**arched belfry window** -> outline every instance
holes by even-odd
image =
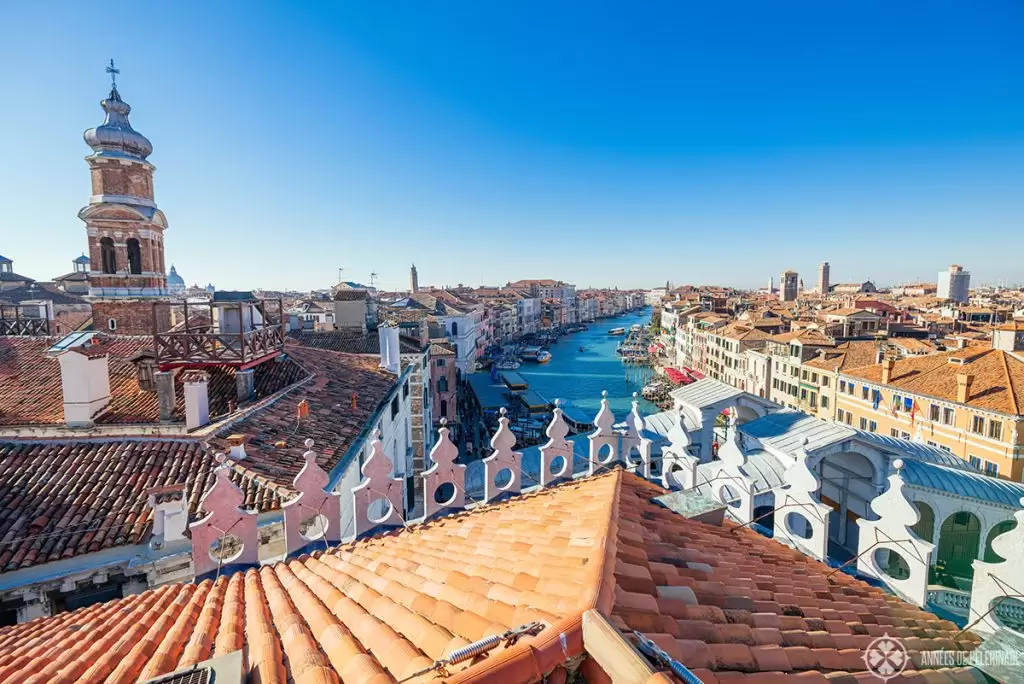
[[[142,274],[141,253],[140,242],[135,238],[129,238],[126,242],[129,267],[130,274]]]
[[[116,255],[114,245],[112,238],[104,237],[100,241],[102,272],[106,274],[112,274],[116,273]]]

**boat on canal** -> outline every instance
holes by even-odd
[[[609,330],[608,334],[614,336],[625,335],[626,331],[625,327],[616,327],[618,328],[613,328]]]
[[[551,353],[539,347],[524,347],[520,353],[520,358],[525,361],[530,361],[538,363],[546,363],[550,361],[552,357]]]

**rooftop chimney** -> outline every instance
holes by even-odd
[[[958,403],[966,403],[970,397],[970,393],[974,378],[972,374],[960,373],[956,375],[957,385],[957,399]]]
[[[153,544],[155,548],[161,548],[165,543],[185,539],[185,531],[188,520],[187,502],[184,483],[159,487],[154,487],[147,490],[148,504],[154,510],[153,527]]]
[[[70,427],[92,427],[94,416],[109,404],[111,398],[109,381],[108,354],[104,346],[97,344],[71,348],[59,356],[63,397],[65,423]]]
[[[233,460],[244,460],[247,456],[245,446],[251,436],[244,434],[232,434],[227,437],[227,441],[230,446],[228,456]]]
[[[194,430],[206,425],[210,422],[208,388],[209,376],[205,371],[193,370],[182,373],[182,380],[184,388],[185,420],[187,430]]]
[[[881,360],[882,371],[881,378],[881,383],[886,385],[890,383],[895,363],[895,359],[888,357],[886,357]]]

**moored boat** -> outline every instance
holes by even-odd
[[[608,334],[614,336],[623,335],[626,333],[626,329],[622,327],[617,327],[619,328],[614,328],[610,329]]]

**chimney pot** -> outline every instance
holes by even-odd
[[[108,355],[103,346],[90,346],[71,348],[59,356],[63,397],[65,423],[70,427],[86,427],[93,426],[93,417],[110,403],[110,393]]]
[[[205,371],[187,371],[183,376],[186,429],[193,430],[208,424],[210,420],[208,389],[209,376]]]
[[[957,399],[958,403],[966,403],[970,398],[971,387],[972,387],[974,378],[972,374],[965,373],[961,373],[956,375],[957,385]]]
[[[889,357],[885,357],[881,360],[882,372],[881,382],[886,385],[890,383],[895,364],[895,360]]]
[[[233,460],[244,460],[247,456],[245,446],[252,437],[247,434],[232,434],[227,437],[227,441],[229,445],[229,457]]]

